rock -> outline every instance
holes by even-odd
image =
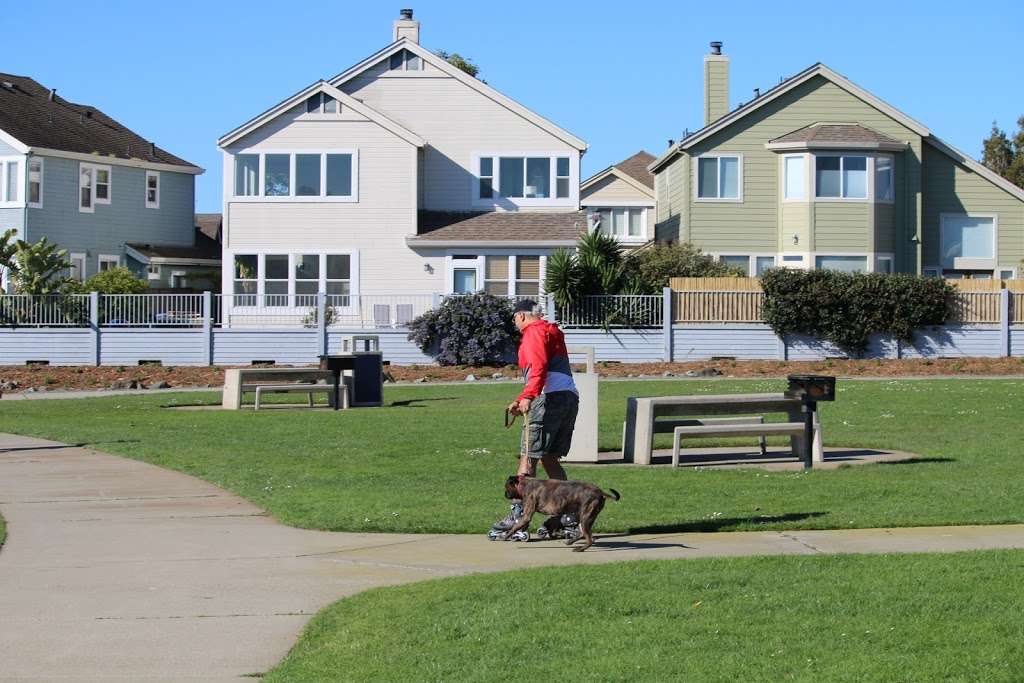
[[[9,380],[0,381],[0,391],[12,391],[18,389],[20,385],[17,381]]]
[[[668,378],[675,377],[675,374],[669,371],[666,371],[662,373],[662,377]]]
[[[636,376],[638,377],[636,378],[642,378],[640,379],[646,378],[649,376],[645,374],[640,374]]]
[[[478,380],[474,374],[470,374],[465,377],[465,381],[469,382],[473,382]]]
[[[716,368],[710,367],[706,367],[699,370],[691,370],[684,373],[688,377],[713,377],[722,375],[723,373]]]
[[[130,385],[130,380],[122,378],[121,379],[117,379],[110,383],[108,388],[112,390],[119,390],[131,388]]]
[[[416,383],[425,383],[427,382],[427,378],[425,377],[420,377],[413,381]]]
[[[491,379],[496,380],[506,379],[505,378],[504,374],[500,372],[496,372],[491,375]]]
[[[149,389],[165,389],[170,388],[171,385],[165,380],[159,380],[150,384],[145,388]]]
[[[628,373],[627,376],[627,378],[634,378],[635,376],[636,375],[632,373]]]
[[[23,392],[25,393],[34,393],[36,392],[36,388],[34,387],[30,387]]]

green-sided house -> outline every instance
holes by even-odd
[[[674,144],[648,167],[655,177],[657,239],[687,241],[756,275],[774,265],[872,272],[904,272],[951,277],[1016,277],[1024,251],[1024,191],[936,137],[930,130],[819,62],[733,110],[728,109],[728,57],[721,53],[721,43],[714,43],[704,62],[704,127]]]

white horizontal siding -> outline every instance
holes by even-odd
[[[361,335],[372,334],[378,336],[384,360],[396,365],[411,365],[415,364],[426,365],[434,364],[435,359],[423,353],[416,344],[408,340],[408,331],[404,329],[399,329],[384,331],[376,330],[354,329],[351,330],[330,331],[328,335],[328,345],[329,353],[337,353],[341,351],[343,337],[353,335]]]
[[[1024,357],[1024,327],[1011,327],[1009,330],[1009,347],[1010,355],[1016,357]]]
[[[687,326],[675,325],[673,329],[673,360],[682,361],[708,359],[717,356],[732,357],[742,360],[778,358],[780,348],[779,339],[769,326]]]
[[[566,346],[594,346],[596,361],[607,360],[625,362],[659,362],[664,359],[663,340],[660,330],[613,330],[607,333],[602,330],[569,329],[564,331]],[[573,356],[573,362],[583,362],[584,356]]]
[[[998,357],[1001,353],[1001,332],[998,328],[977,326],[946,326],[946,327],[916,332],[914,345],[902,345],[902,354],[904,358],[939,357]]]
[[[201,330],[149,329],[108,329],[101,329],[100,350],[100,365],[136,365],[143,360],[159,360],[164,365],[207,365],[207,356],[204,346],[205,336]]]
[[[273,360],[277,363],[303,365],[314,365],[318,363],[319,347],[319,330],[244,330],[218,329],[213,331],[213,356],[215,365],[247,365],[254,360]]]
[[[23,365],[30,360],[46,360],[52,365],[92,365],[94,361],[93,338],[90,329],[40,329],[23,328],[19,329],[0,329],[0,365]]]
[[[594,184],[581,194],[581,202],[595,206],[605,202],[614,205],[619,202],[649,202],[653,207],[655,199],[649,194],[641,191],[629,183],[615,176],[609,176]]]

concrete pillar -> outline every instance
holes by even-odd
[[[327,351],[327,302],[325,293],[321,292],[317,294],[317,309],[318,355],[325,355]]]
[[[670,287],[663,287],[662,310],[663,358],[665,362],[672,362],[673,358],[673,295]]]
[[[99,292],[90,292],[90,327],[92,339],[93,360],[95,366],[99,366],[101,361],[99,313]]]
[[[595,463],[599,461],[598,450],[598,424],[599,408],[598,377],[597,373],[586,372],[584,373],[574,373],[573,377],[579,394],[579,409],[574,428],[570,450],[564,461],[569,462],[584,462]]]
[[[206,365],[213,365],[213,361],[212,310],[212,294],[208,291],[203,292],[202,309],[202,332]]]
[[[1010,292],[1006,289],[1000,289],[1000,354],[1003,358],[1011,356],[1010,341],[1010,332],[1009,328],[1010,320]]]
[[[545,312],[545,317],[548,322],[557,323],[557,318],[556,305],[554,295],[550,293],[546,295]]]

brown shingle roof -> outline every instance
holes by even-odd
[[[653,162],[656,157],[645,151],[641,150],[630,157],[614,165],[615,168],[641,183],[649,188],[654,189],[654,176],[647,170],[647,166]]]
[[[562,212],[528,212],[522,211],[496,212],[477,212],[471,213],[455,212],[420,211],[417,240],[425,242],[434,241],[513,241],[527,243],[535,241],[575,241],[587,228],[587,215],[586,211]]]
[[[200,233],[213,240],[219,242],[221,238],[222,218],[222,213],[197,213],[195,216],[196,228]]]
[[[151,143],[94,107],[71,103],[56,94],[51,102],[49,90],[30,78],[0,73],[0,128],[27,146],[167,164],[190,167],[194,165],[158,147],[151,149]]]
[[[859,124],[828,124],[816,123],[797,130],[770,141],[770,143],[804,142],[811,143],[820,142],[835,143],[868,143],[901,144],[900,141]]]
[[[126,245],[148,257],[155,257],[171,259],[186,259],[221,260],[222,252],[220,243],[208,237],[197,228],[195,235],[195,245],[163,245],[132,243],[126,243]]]

